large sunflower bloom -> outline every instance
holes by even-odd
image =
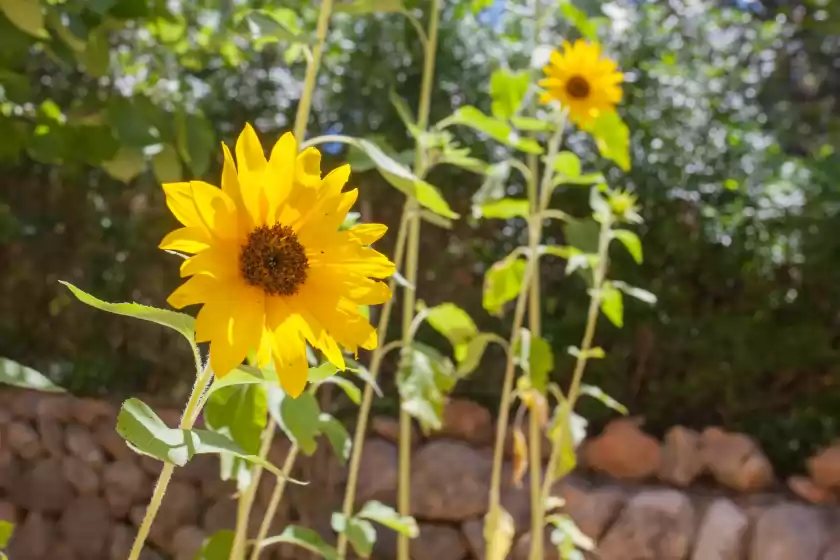
[[[566,41],[563,45],[563,52],[555,51],[551,53],[549,64],[543,69],[547,77],[538,83],[547,90],[541,97],[541,101],[545,103],[555,100],[568,110],[571,120],[583,128],[604,112],[612,111],[622,98],[622,90],[620,86],[623,80],[623,74],[618,71],[616,62],[606,57],[602,57],[600,46],[596,43],[591,43],[578,39],[573,45]]]
[[[377,334],[360,312],[359,306],[383,303],[392,296],[386,284],[377,280],[393,274],[394,263],[368,246],[386,233],[385,225],[367,224],[339,230],[359,191],[341,192],[351,172],[347,164],[321,178],[319,150],[310,147],[299,154],[296,139],[288,132],[275,144],[268,160],[253,129],[247,124],[235,144],[236,162],[225,144],[221,189],[200,181],[163,184],[168,207],[184,226],[168,234],[161,243],[160,248],[192,254],[181,266],[181,277],[191,277],[171,294],[167,301],[176,308],[202,303],[196,322],[196,342],[210,342],[210,365],[220,378],[242,363],[249,351],[254,351],[261,367],[273,362],[281,384],[290,396],[298,396],[306,385],[308,367],[305,350],[306,342],[319,349],[329,361],[342,370],[345,366],[341,346],[355,353],[359,347],[373,349],[377,344]]]

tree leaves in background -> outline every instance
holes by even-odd
[[[156,179],[160,184],[180,181],[183,177],[183,171],[180,158],[176,149],[172,146],[168,144],[164,144],[159,152],[154,155],[151,160],[152,168]]]
[[[334,7],[334,11],[357,15],[361,15],[373,13],[404,12],[406,9],[401,0],[355,0],[338,4]]]
[[[40,0],[0,0],[0,9],[11,22],[18,28],[32,36],[41,39],[47,39],[49,36],[44,27],[45,18]]]
[[[24,388],[33,389],[50,392],[64,392],[64,389],[52,383],[49,379],[39,372],[29,367],[23,365],[15,361],[5,358],[0,358],[0,384],[5,384]]]

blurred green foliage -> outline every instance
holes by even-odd
[[[628,301],[623,331],[603,322],[597,336],[608,357],[593,364],[588,380],[645,417],[655,432],[677,422],[695,426],[717,424],[754,433],[783,468],[796,468],[806,452],[838,435],[835,412],[840,406],[840,164],[840,71],[840,4],[826,0],[772,1],[583,1],[546,3],[550,30],[543,42],[597,33],[628,75],[621,111],[632,132],[632,171],[601,167],[612,183],[636,190],[645,209],[644,264],[638,268],[624,252],[615,251],[615,276],[656,293],[656,307]],[[300,42],[315,23],[309,1],[0,0],[0,338],[0,355],[39,368],[73,390],[90,394],[181,390],[190,383],[191,357],[175,334],[74,306],[56,280],[67,280],[109,301],[131,300],[160,306],[177,283],[177,259],[155,248],[171,225],[158,183],[186,178],[217,180],[221,140],[230,142],[246,120],[253,123],[267,141],[289,126],[302,72]],[[394,107],[384,101],[393,89],[414,108],[419,94],[421,52],[412,27],[404,18],[385,13],[363,18],[335,15],[309,131],[377,137],[408,162],[412,143]],[[467,104],[490,113],[491,74],[501,67],[523,68],[531,57],[533,21],[525,3],[510,0],[504,13],[495,2],[447,2],[443,16],[432,122]],[[448,231],[424,225],[420,294],[430,305],[451,300],[469,311],[482,331],[504,328],[482,310],[480,287],[486,268],[521,242],[521,223],[465,219]],[[544,333],[556,351],[579,343],[586,303],[579,275],[565,277],[561,261],[543,267]],[[358,208],[364,218],[396,225],[403,199],[372,172],[353,176],[363,192]],[[493,188],[493,178],[437,168],[430,177],[457,212],[468,217],[474,192]],[[489,358],[482,369],[457,389],[493,407],[501,374]],[[460,140],[478,156],[498,161],[498,145],[459,129]],[[582,215],[587,205],[584,188],[556,194],[571,214]],[[580,153],[597,153],[587,137],[572,135],[568,146]],[[558,357],[553,375],[566,380],[571,361]],[[548,242],[563,242],[563,230],[550,228]],[[513,195],[524,188],[512,174],[507,187]],[[605,419],[603,407],[594,406],[584,416]],[[349,155],[336,150],[326,168]],[[387,236],[380,249],[390,251],[394,238]]]

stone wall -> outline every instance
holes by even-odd
[[[710,427],[701,434],[676,426],[661,443],[643,432],[634,420],[623,419],[610,424],[602,434],[580,446],[580,469],[557,485],[553,492],[566,500],[566,511],[597,544],[601,560],[840,560],[840,508],[834,505],[840,485],[840,447],[829,448],[809,462],[809,476],[793,477],[782,485],[761,450],[747,437]],[[9,550],[10,560],[125,560],[160,465],[131,452],[114,431],[116,406],[100,401],[14,390],[0,390],[0,518],[16,522],[17,529]],[[486,510],[494,428],[488,411],[470,402],[453,401],[446,409],[444,429],[429,440],[414,435],[412,488],[414,515],[420,523],[421,537],[411,542],[413,560],[463,560],[483,558],[481,520]],[[145,559],[191,560],[205,536],[234,525],[235,517],[234,487],[218,479],[217,459],[203,455],[177,471],[153,530]],[[345,472],[324,446],[315,456],[301,460],[296,475],[312,481],[308,487],[288,485],[288,498],[273,524],[276,533],[290,522],[316,528],[330,539],[329,516],[340,505]],[[359,500],[377,499],[394,503],[397,477],[396,422],[387,418],[374,418],[365,448],[359,485]],[[529,509],[527,477],[519,487],[511,482],[512,465],[506,462],[503,503],[514,518],[518,531],[512,559],[527,558]],[[273,486],[272,477],[264,477],[258,493],[253,525],[259,523]],[[394,534],[381,529],[375,558],[393,559]],[[277,559],[309,558],[298,549],[278,547],[262,556]],[[289,443],[279,438],[271,450],[271,461],[281,463]],[[169,425],[177,423],[178,411],[156,408]]]

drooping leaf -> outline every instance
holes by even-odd
[[[486,115],[474,106],[464,106],[455,111],[452,116],[445,120],[445,124],[458,124],[472,128],[501,143],[528,153],[541,154],[543,150],[539,143],[530,138],[523,137],[505,121]]]
[[[492,265],[485,276],[483,292],[483,306],[490,314],[500,315],[505,304],[516,298],[520,291],[527,263],[521,259],[508,257]]]
[[[317,447],[317,438],[321,433],[319,417],[321,413],[316,397],[307,391],[296,398],[289,398],[279,386],[268,388],[268,401],[269,411],[278,425],[290,440],[296,443],[305,455],[310,456],[314,453]]]
[[[215,533],[205,540],[201,549],[196,556],[195,560],[229,560],[235,536],[234,531],[228,530],[220,530]]]
[[[656,295],[646,290],[629,285],[624,282],[616,280],[612,282],[613,287],[617,288],[622,292],[629,296],[649,304],[651,305],[655,305],[657,301]]]
[[[627,408],[622,404],[609,395],[604,392],[601,388],[585,384],[582,384],[580,388],[581,394],[590,396],[602,402],[606,406],[626,416],[630,413]]]
[[[14,525],[8,521],[4,521],[0,520],[0,549],[3,549],[7,547],[10,540],[14,531]]]
[[[630,142],[629,128],[615,111],[601,113],[587,129],[593,136],[602,156],[614,162],[624,171],[630,171],[630,156],[629,152]]]
[[[341,465],[344,465],[349,457],[352,446],[352,441],[350,435],[342,423],[328,413],[321,413],[319,416],[319,424],[320,432],[326,436],[330,443]]]
[[[478,330],[474,322],[466,312],[456,305],[452,303],[445,303],[433,307],[426,310],[426,321],[436,330],[448,339],[453,348],[469,341],[478,334]]]
[[[498,69],[491,74],[490,85],[490,93],[492,100],[492,112],[495,117],[501,119],[509,119],[515,115],[528,89],[530,77],[527,72],[514,73],[504,69]]]
[[[0,9],[6,16],[12,24],[28,34],[40,39],[47,39],[49,36],[44,27],[45,20],[41,2],[40,0],[0,0]]]
[[[318,554],[326,560],[336,560],[338,556],[337,550],[332,546],[325,542],[321,536],[314,530],[299,526],[292,525],[286,527],[280,535],[268,538],[257,544],[260,548],[272,545],[282,543],[292,544],[309,551]]]
[[[276,375],[273,369],[267,368],[262,369],[246,365],[241,365],[221,378],[215,377],[209,391],[210,395],[214,392],[228,387],[246,385],[275,385],[278,383]]]
[[[351,399],[351,401],[358,405],[361,401],[361,389],[349,379],[346,378],[339,375],[335,375],[324,380],[320,383],[328,383],[336,385],[343,390],[346,395]]]
[[[636,262],[640,264],[643,262],[643,253],[641,241],[636,233],[629,230],[621,229],[617,229],[612,232],[613,236],[621,242]]]
[[[507,219],[518,217],[528,218],[530,211],[530,204],[528,200],[524,199],[503,198],[503,199],[487,202],[476,206],[476,217]]]
[[[513,429],[513,444],[512,463],[513,471],[512,478],[515,485],[519,486],[527,470],[528,464],[528,445],[524,434],[518,426]]]
[[[621,328],[623,325],[623,301],[622,292],[612,285],[608,285],[603,288],[601,298],[601,309],[605,316],[617,327]]]
[[[367,501],[356,516],[358,518],[371,520],[410,538],[416,538],[419,534],[419,528],[415,519],[410,516],[402,516],[393,508],[378,501]]]
[[[195,319],[186,314],[164,309],[160,309],[135,303],[109,303],[101,300],[87,293],[66,281],[59,281],[69,289],[78,300],[92,307],[111,313],[135,318],[159,324],[173,329],[180,333],[192,344],[194,339]]]
[[[266,425],[267,417],[267,395],[265,387],[260,384],[247,384],[226,387],[210,394],[203,409],[205,421],[210,429],[224,434],[228,436],[248,453],[255,454],[259,451],[262,432]]]
[[[552,122],[544,119],[539,119],[531,117],[515,116],[509,119],[514,127],[519,130],[529,132],[546,132],[552,130]]]
[[[568,405],[568,401],[564,401],[560,406],[556,407],[554,416],[549,427],[548,433],[553,446],[560,446],[559,453],[559,459],[557,463],[555,472],[551,474],[555,479],[559,480],[574,469],[577,463],[577,457],[575,451],[575,441],[571,427]]]
[[[50,392],[64,392],[64,389],[54,384],[45,376],[39,372],[31,368],[12,360],[5,358],[0,358],[0,384],[5,384],[24,388],[33,389]]]
[[[356,553],[363,558],[369,558],[372,552],[376,539],[376,532],[374,527],[369,521],[352,517],[348,518],[337,512],[332,515],[331,522],[331,526],[336,533],[345,534],[348,540]]]

